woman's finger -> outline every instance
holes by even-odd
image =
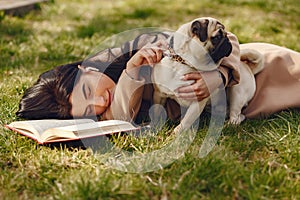
[[[187,93],[194,92],[194,87],[191,85],[189,85],[187,86],[178,87],[180,88],[176,89],[176,92],[180,94],[181,93]]]
[[[144,56],[148,63],[146,63],[152,65],[156,63],[157,63],[161,60],[162,56],[162,52],[161,49],[155,48],[149,48],[144,50],[143,55]]]
[[[153,44],[155,46],[162,50],[167,50],[168,48],[168,44],[166,40],[159,40]]]
[[[197,80],[202,78],[202,76],[200,72],[190,72],[192,73],[185,74],[182,79],[183,80]]]
[[[194,89],[194,91],[182,93],[176,93],[177,97],[186,99],[189,98],[195,98],[195,97],[199,99],[199,98],[202,99],[202,98],[207,96],[208,95],[207,92],[203,91],[204,90],[196,91]]]
[[[141,64],[141,65],[144,64],[148,64],[150,65],[156,62],[156,53],[152,50],[154,49],[146,48],[145,49],[141,49],[139,53],[144,60],[143,61]]]
[[[163,54],[163,53],[161,49],[155,49],[156,55],[156,64],[158,61],[159,63],[162,58]]]
[[[197,98],[197,96],[195,92],[191,92],[187,93],[177,93],[176,97],[177,96],[179,98],[188,99],[193,98]]]

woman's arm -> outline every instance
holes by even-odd
[[[169,33],[145,33],[138,36],[132,40],[122,44],[118,47],[110,48],[100,51],[86,59],[81,65],[87,67],[89,66],[97,68],[99,71],[104,73],[117,83],[122,72],[126,67],[127,62],[141,49],[148,44],[153,44],[160,40],[165,40],[169,37]]]
[[[128,121],[133,121],[135,118],[139,110],[141,103],[144,88],[145,82],[144,78],[139,80],[135,79],[134,79],[124,70],[121,75],[118,83],[114,92],[114,95],[113,100],[110,106],[107,110],[102,116],[102,119],[106,120],[107,119],[118,119]]]
[[[114,98],[112,103],[110,107],[107,111],[103,116],[104,119],[119,119],[129,121],[133,121],[138,113],[140,108],[144,89],[145,83],[145,79],[139,76],[139,72],[142,65],[152,65],[160,61],[162,57],[162,49],[166,47],[166,41],[159,41],[154,44],[149,44],[145,46],[134,55],[128,62],[124,71],[123,71],[115,90],[114,94]]]
[[[232,45],[232,50],[231,54],[227,57],[223,58],[223,59],[220,65],[219,70],[224,76],[226,81],[225,82],[225,86],[229,86],[229,87],[238,83],[239,83],[240,77],[239,71],[240,59],[240,50],[238,38],[233,34],[229,32],[228,31],[227,35]]]

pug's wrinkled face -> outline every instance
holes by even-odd
[[[224,25],[222,24],[216,19],[208,17],[202,17],[194,20],[188,23],[183,25],[175,32],[173,40],[174,40],[174,48],[176,52],[183,57],[187,59],[193,60],[197,59],[199,63],[194,63],[197,65],[203,61],[205,56],[209,56],[215,65],[220,63],[222,58],[229,56],[232,50],[232,46],[227,36]],[[192,54],[194,58],[192,58],[187,54]]]

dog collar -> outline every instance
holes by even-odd
[[[169,47],[169,49],[168,47],[169,53],[164,53],[164,55],[168,57],[172,60],[176,62],[180,62],[179,63],[193,67],[194,66],[192,66],[183,59],[180,55],[176,54],[173,48]]]
[[[170,39],[169,49],[168,47],[169,52],[168,53],[164,52],[164,56],[166,56],[170,58],[172,60],[176,62],[178,62],[185,65],[192,66],[186,62],[185,59],[183,59],[180,55],[176,54],[173,48],[174,42],[174,37],[173,35]]]

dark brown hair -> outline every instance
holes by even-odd
[[[59,66],[51,70],[47,71],[40,75],[36,83],[31,87],[26,90],[21,100],[19,105],[19,109],[16,114],[19,117],[26,119],[39,119],[54,118],[65,119],[72,118],[70,113],[71,107],[69,100],[70,95],[73,89],[77,75],[80,73],[78,66],[83,62],[76,62],[69,64]]]

